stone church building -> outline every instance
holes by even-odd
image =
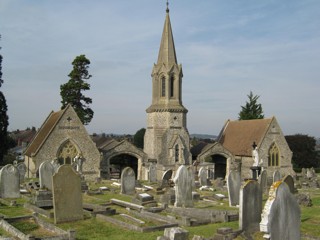
[[[50,161],[57,159],[61,165],[64,164],[72,164],[75,157],[80,155],[84,160],[82,172],[86,179],[94,180],[98,176],[100,175],[100,154],[95,144],[90,137],[87,132],[81,121],[70,104],[65,109],[55,112],[51,112],[38,131],[33,140],[28,146],[24,154],[25,156],[25,163],[28,170],[27,177],[36,177],[39,167],[41,163],[48,160]]]

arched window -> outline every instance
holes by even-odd
[[[170,97],[174,97],[174,76],[171,76],[170,81]]]
[[[161,80],[161,96],[164,97],[165,97],[166,93],[166,88],[165,90],[166,86],[166,82],[164,81],[166,81],[165,77],[162,77]]]
[[[270,148],[269,151],[268,162],[268,166],[279,166],[280,160],[279,162],[280,154],[279,150],[275,143],[273,143]]]
[[[175,146],[175,162],[179,162],[179,146],[177,143]]]
[[[60,165],[67,164],[72,164],[73,159],[77,156],[78,152],[75,146],[69,141],[67,141],[61,146],[58,154],[58,158]]]

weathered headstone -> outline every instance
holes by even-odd
[[[79,174],[73,169],[71,165],[63,165],[59,167],[58,172],[53,175],[53,194],[54,216],[54,220],[55,224],[59,223],[79,220],[83,220],[82,196],[81,187],[81,179]]]
[[[170,168],[169,170],[165,171],[162,176],[161,183],[161,187],[167,187],[169,184],[170,180],[172,177],[173,172]]]
[[[24,182],[25,178],[25,173],[26,175],[27,168],[25,164],[26,163],[19,163],[18,165],[17,163],[17,167],[19,174],[19,178],[20,184]]]
[[[267,180],[267,171],[265,170],[263,170],[260,175],[258,179],[258,181],[260,184],[261,189],[262,193],[266,193],[268,187],[267,182],[268,178]]]
[[[207,171],[206,167],[201,167],[199,170],[198,174],[200,185],[201,186],[206,186],[209,184],[207,184],[208,182]]]
[[[240,196],[239,219],[239,228],[244,231],[254,231],[258,229],[259,229],[259,224],[261,220],[262,204],[262,195],[260,185],[257,181],[253,180],[249,180],[241,187],[240,192]]]
[[[307,178],[307,172],[306,168],[302,168],[301,171],[301,175],[303,179]]]
[[[265,205],[262,215],[262,219],[260,223],[260,231],[266,233],[264,238],[273,239],[282,239],[299,240],[301,239],[300,232],[300,209],[297,201],[293,194],[290,191],[288,186],[283,182],[276,182],[270,187],[269,197]]]
[[[51,161],[45,161],[41,163],[39,167],[39,176],[40,188],[42,189],[46,189],[52,191],[52,177],[55,172],[54,166],[52,165]]]
[[[175,184],[175,193],[176,197],[174,206],[177,207],[193,207],[192,194],[192,189],[194,185],[194,177],[193,172],[190,166],[181,165],[178,169],[175,176],[173,180]]]
[[[135,180],[136,180],[134,171],[132,168],[128,167],[124,168],[121,174],[121,194],[124,194],[131,195],[135,194]]]
[[[19,198],[20,196],[20,187],[19,174],[18,170],[14,165],[8,164],[3,167],[0,171],[0,197],[3,198]]]
[[[227,180],[228,189],[229,201],[229,205],[231,206],[235,206],[239,204],[239,200],[241,184],[241,175],[239,171],[235,171],[231,170],[229,174]]]
[[[157,180],[157,175],[156,164],[154,163],[150,163],[149,170],[149,182],[156,182]]]
[[[295,190],[294,185],[294,180],[292,176],[290,175],[288,175],[284,177],[282,181],[286,183],[288,186],[291,193],[294,194]]]
[[[179,227],[174,227],[172,228],[166,228],[164,231],[164,236],[168,238],[170,240],[188,240],[189,233],[188,231],[183,229]]]
[[[273,183],[281,180],[282,177],[280,172],[277,170],[275,170],[273,174]]]

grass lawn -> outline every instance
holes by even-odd
[[[159,236],[163,235],[163,231],[160,231],[148,233],[143,233],[131,231],[121,228],[111,223],[105,222],[99,219],[93,218],[86,214],[85,220],[68,223],[58,224],[57,226],[66,230],[72,229],[76,230],[76,235],[78,240],[95,239],[130,240],[142,239],[145,240],[155,240]],[[310,195],[313,203],[313,207],[301,207],[301,232],[309,236],[320,237],[320,228],[318,227],[320,224],[320,190],[303,190]],[[101,186],[107,186],[111,190],[97,195],[83,194],[83,202],[99,204],[107,203],[111,198],[115,198],[126,201],[131,201],[131,197],[129,196],[119,194],[120,189],[116,186],[112,186],[110,182],[102,182],[104,183],[90,185],[90,189],[97,189]],[[205,237],[211,237],[215,234],[217,229],[221,227],[230,227],[234,229],[238,229],[238,222],[225,223],[211,224],[192,227],[185,227],[189,232],[189,239],[192,239],[194,235],[199,235]],[[17,199],[18,206],[8,206],[0,203],[0,214],[9,217],[28,215],[32,213],[24,208],[23,207],[24,199]],[[219,201],[215,204],[208,202],[195,203],[195,207],[205,209],[236,210],[238,208],[229,208],[227,200]],[[33,222],[18,222],[14,225],[26,233],[32,233],[39,236],[40,232],[41,232]],[[263,233],[256,233],[253,239],[262,240],[263,238]],[[0,228],[0,236],[8,236],[10,235]],[[245,239],[240,236],[236,239],[240,240]],[[207,195],[212,195],[212,192],[206,192]],[[156,194],[151,192],[151,194],[158,198]],[[267,196],[264,196],[263,200],[266,201]],[[48,222],[53,222],[53,220],[49,218]],[[122,212],[121,210],[117,209],[117,212]],[[219,192],[226,195],[227,193],[223,192]]]

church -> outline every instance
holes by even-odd
[[[72,164],[73,159],[80,154],[85,160],[83,164],[83,176],[87,179],[93,179],[100,177],[104,179],[119,178],[122,170],[127,166],[132,167],[138,180],[160,180],[163,174],[168,170],[176,171],[180,165],[193,165],[190,149],[190,138],[187,126],[187,110],[182,101],[182,80],[183,76],[182,65],[178,63],[169,13],[168,3],[157,61],[153,66],[151,75],[152,79],[152,95],[151,104],[146,110],[147,119],[143,150],[139,149],[127,140],[119,141],[112,139],[96,139],[90,137],[73,109],[70,105],[60,111],[51,113],[42,125],[34,139],[25,152],[25,160],[28,170],[28,176],[35,176],[42,161],[58,159],[61,164]],[[273,117],[268,119],[233,121],[228,120],[223,127],[216,143],[210,144],[203,148],[196,160],[197,165],[207,167],[209,177],[225,179],[231,170],[239,170],[243,179],[250,177],[250,168],[253,164],[252,151],[252,146],[256,144],[262,163],[262,167],[267,170],[269,178],[275,170],[279,170],[283,175],[294,174],[291,162],[292,154],[276,119]]]

